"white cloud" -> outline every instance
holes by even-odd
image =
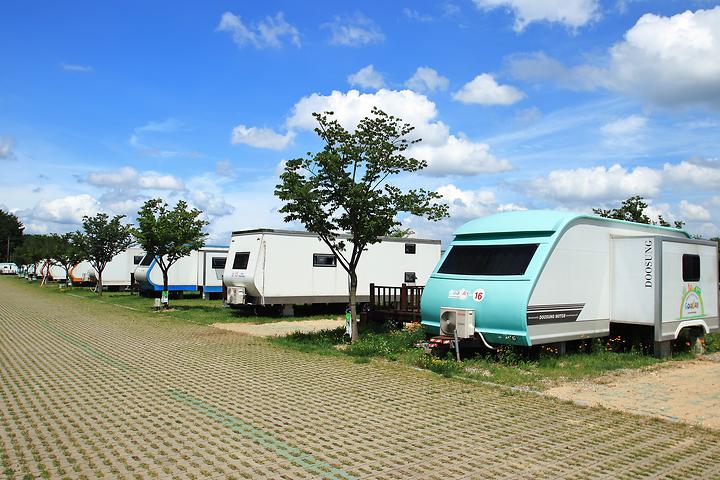
[[[612,121],[602,126],[601,130],[605,135],[614,136],[623,136],[632,135],[637,133],[644,128],[647,122],[647,118],[639,115],[630,115],[630,116]]]
[[[461,136],[449,135],[444,144],[435,146],[421,143],[408,149],[407,154],[415,158],[422,159],[428,161],[428,167],[420,173],[433,175],[459,175],[500,172],[512,169],[509,161],[498,159],[489,152],[490,148],[487,144],[473,142]]]
[[[374,66],[371,64],[348,76],[347,79],[351,86],[358,86],[367,89],[379,89],[383,87],[385,83],[384,77],[381,73],[374,69]]]
[[[608,87],[608,72],[598,66],[586,65],[581,65],[569,68],[556,59],[550,57],[543,52],[534,52],[525,54],[514,54],[507,57],[510,74],[514,78],[526,81],[552,81],[564,88],[571,90],[592,90],[602,87]]]
[[[418,67],[412,77],[405,82],[405,85],[412,90],[422,93],[431,93],[439,90],[441,91],[447,89],[449,82],[447,78],[438,74],[437,71],[429,67]]]
[[[164,190],[182,190],[185,188],[181,179],[171,175],[163,175],[152,171],[140,172],[131,167],[124,167],[117,170],[90,172],[84,181],[95,186],[115,188],[118,189],[141,189]]]
[[[503,7],[512,12],[515,16],[514,31],[521,32],[529,23],[541,21],[560,23],[574,29],[583,26],[599,17],[598,0],[474,0],[477,7],[481,9],[488,10]]]
[[[332,22],[324,24],[323,28],[329,29],[331,33],[330,43],[334,45],[349,46],[353,47],[376,43],[383,43],[385,36],[373,20],[358,12],[353,15],[343,16],[335,16]]]
[[[700,205],[693,204],[685,200],[681,200],[679,204],[680,212],[683,219],[687,221],[707,221],[711,220],[711,215],[709,211],[704,207]]]
[[[552,80],[562,87],[575,90],[603,88],[638,98],[662,107],[671,107],[700,105],[720,110],[720,13],[720,6],[707,10],[688,11],[669,17],[646,13],[625,33],[624,38],[610,48],[603,63],[589,64],[567,67],[557,60],[549,57],[542,52],[508,57],[510,70],[515,78],[526,80]]]
[[[276,150],[283,150],[293,140],[295,133],[289,130],[284,136],[268,128],[250,127],[240,124],[232,129],[231,144],[244,144],[259,148],[264,148]]]
[[[659,193],[663,177],[659,171],[646,167],[636,167],[633,171],[616,164],[608,168],[602,166],[591,168],[582,168],[551,171],[546,177],[539,178],[531,182],[532,191],[537,195],[558,200],[623,200],[634,195],[653,196]]]
[[[492,155],[487,144],[474,142],[462,136],[451,135],[448,126],[442,122],[435,120],[437,113],[436,105],[425,96],[409,90],[401,91],[382,89],[374,93],[361,93],[356,90],[351,90],[346,93],[334,91],[329,95],[313,94],[303,98],[296,103],[287,122],[288,128],[311,130],[316,127],[316,120],[311,116],[313,112],[333,111],[336,119],[348,130],[354,130],[361,119],[369,115],[373,105],[415,127],[412,138],[421,138],[422,142],[409,149],[407,153],[415,158],[427,160],[429,164],[427,173],[434,175],[457,174],[474,174],[484,172],[497,172],[512,168],[506,160],[499,160]]]
[[[233,178],[236,174],[235,168],[230,160],[224,159],[226,160],[219,160],[216,162],[215,169],[217,175],[222,177]]]
[[[61,63],[60,66],[64,71],[74,72],[81,73],[87,73],[95,71],[92,66],[87,65],[75,64],[71,64]]]
[[[142,132],[150,132],[169,133],[178,131],[182,130],[186,128],[184,124],[176,119],[172,118],[170,118],[160,121],[151,121],[144,125],[135,129],[135,132],[141,133]]]
[[[463,103],[472,103],[484,105],[510,105],[524,98],[525,94],[514,87],[507,85],[499,85],[491,75],[487,74],[481,74],[465,85],[458,91],[453,94],[454,99]]]
[[[711,160],[699,159],[692,159],[683,161],[678,164],[673,164],[667,163],[663,165],[663,173],[668,182],[682,184],[692,188],[704,188],[712,190],[717,190],[720,185],[720,159]]]
[[[421,13],[417,10],[405,7],[402,11],[406,19],[421,23],[425,23],[430,22],[434,19],[431,15]]]
[[[98,203],[95,198],[87,194],[80,194],[82,195],[68,196],[47,201],[40,201],[33,209],[31,215],[35,221],[39,220],[65,224],[77,224],[82,221],[82,217],[86,215],[90,216],[94,214],[98,211]]]
[[[194,206],[205,213],[208,217],[220,217],[232,214],[235,210],[234,206],[226,202],[225,198],[222,196],[209,191],[193,190],[190,196],[190,200]]]
[[[243,23],[240,17],[230,12],[225,12],[222,16],[219,24],[217,30],[232,33],[233,41],[240,47],[250,45],[258,49],[269,47],[278,48],[282,46],[285,39],[289,40],[293,44],[299,47],[301,46],[300,35],[296,27],[292,25],[285,20],[283,12],[279,11],[274,17],[268,16],[263,20],[254,25],[247,25]]]
[[[13,138],[9,137],[0,137],[0,160],[14,160],[16,157],[14,150],[15,142]]]

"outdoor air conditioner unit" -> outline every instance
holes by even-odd
[[[241,305],[245,303],[245,287],[227,287],[227,303],[230,305]]]
[[[440,324],[440,335],[454,336],[456,330],[458,338],[469,338],[474,336],[475,332],[475,311],[471,309],[465,309],[441,307]]]

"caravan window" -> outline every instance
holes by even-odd
[[[322,254],[313,254],[313,267],[336,267],[336,258],[334,255]]]
[[[133,258],[133,264],[136,265],[140,264],[142,260],[145,257],[142,255],[135,255]]]
[[[211,261],[212,265],[212,269],[224,269],[225,267],[226,262],[226,258],[224,257],[212,257]]]
[[[467,275],[523,275],[527,268],[539,244],[522,244],[520,245],[481,245],[453,246],[437,273]]]
[[[233,269],[238,270],[243,270],[247,269],[249,258],[249,252],[236,252],[233,264]]]
[[[140,266],[149,266],[152,262],[154,260],[154,256],[147,253],[140,263]]]
[[[416,244],[408,243],[406,244],[405,245],[405,254],[416,254]]]
[[[700,259],[699,255],[685,254],[682,257],[682,276],[684,282],[696,282],[700,280]]]

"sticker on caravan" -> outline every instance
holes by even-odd
[[[459,290],[451,289],[448,294],[448,298],[452,299],[456,299],[465,300],[468,296],[470,292],[468,290],[462,289]]]
[[[481,302],[484,299],[485,295],[485,290],[481,288],[474,291],[473,295],[473,299],[477,302]]]
[[[683,290],[682,302],[681,303],[680,318],[697,317],[704,315],[704,308],[701,290],[698,286],[693,287],[690,283],[687,291]]]

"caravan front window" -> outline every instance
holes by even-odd
[[[495,276],[506,275],[524,275],[527,268],[539,244],[521,244],[519,245],[479,245],[453,246],[437,273],[465,275],[491,275]]]
[[[211,261],[211,265],[212,269],[224,269],[225,267],[226,262],[226,258],[224,257],[212,257]]]
[[[233,264],[233,269],[238,270],[243,270],[247,269],[248,264],[249,260],[249,252],[236,252]]]
[[[140,263],[140,266],[149,266],[152,262],[154,260],[154,256],[150,254],[147,254],[142,260]]]

